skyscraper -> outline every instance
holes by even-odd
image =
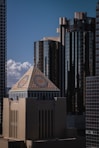
[[[6,0],[0,0],[0,135],[2,132],[2,121],[3,111],[2,113],[3,109],[3,97],[5,97],[6,93]]]
[[[66,30],[68,22],[66,18],[64,16],[63,18],[59,18],[59,28],[60,36],[59,34],[60,38],[60,42],[59,55],[59,87],[61,91],[61,96],[64,97],[65,95],[65,44],[66,34]]]
[[[84,110],[84,106],[85,102],[84,103],[85,93],[84,95],[85,87],[85,77],[89,75],[94,75],[95,71],[95,45],[95,18],[89,17],[87,17],[87,14],[83,12],[75,12],[74,18],[71,20],[69,20],[65,19],[65,24],[62,24],[61,22],[59,33],[60,31],[60,39],[62,47],[60,48],[61,56],[60,66],[62,69],[61,68],[62,76],[62,80],[64,77],[64,81],[60,81],[61,83],[65,82],[64,84],[65,90],[65,94],[67,98],[67,111],[71,113],[78,113],[82,114]],[[65,74],[65,78],[64,76]]]
[[[86,80],[86,148],[98,148],[99,146],[99,76],[93,76],[91,77],[87,77]]]
[[[87,13],[83,12],[75,12],[74,17],[72,20],[66,19],[68,18],[63,17],[59,19],[59,30],[58,28],[59,36],[59,42],[49,39],[37,42],[34,43],[34,62],[37,67],[54,83],[59,88],[61,92],[61,96],[64,97],[65,95],[67,102],[67,109],[68,113],[72,113],[74,114],[76,113],[81,114],[84,112],[85,102],[85,77],[95,75],[95,18],[89,17],[88,18]]]
[[[86,148],[94,148],[92,147],[97,148],[99,147],[99,0],[98,1],[96,7],[96,65],[95,69],[96,73],[95,75],[97,75],[92,77],[87,77],[86,80]]]
[[[34,65],[40,69],[44,74],[46,76],[58,87],[59,87],[59,40],[58,42],[59,38],[54,38],[54,37],[52,38],[48,37],[46,38],[45,38],[42,40],[34,42]]]
[[[99,0],[98,1],[96,8],[96,75],[99,76]]]

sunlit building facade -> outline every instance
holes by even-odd
[[[5,97],[6,91],[6,0],[0,0],[0,133],[2,133],[2,126],[3,110],[3,97]]]

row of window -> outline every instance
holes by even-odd
[[[18,97],[21,98],[28,98],[26,97],[30,98],[35,97],[38,99],[44,99],[42,100],[47,99],[53,99],[53,97],[59,97],[59,92],[10,92],[9,94],[9,98],[17,99]]]

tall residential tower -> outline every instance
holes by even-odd
[[[6,0],[0,0],[0,135],[2,132],[2,125],[3,109],[3,97],[5,97],[6,93]]]

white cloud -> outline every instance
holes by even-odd
[[[16,83],[21,77],[32,65],[28,62],[22,62],[24,63],[18,62],[13,61],[15,60],[9,59],[7,62],[7,85],[8,87],[12,87],[12,85]]]

